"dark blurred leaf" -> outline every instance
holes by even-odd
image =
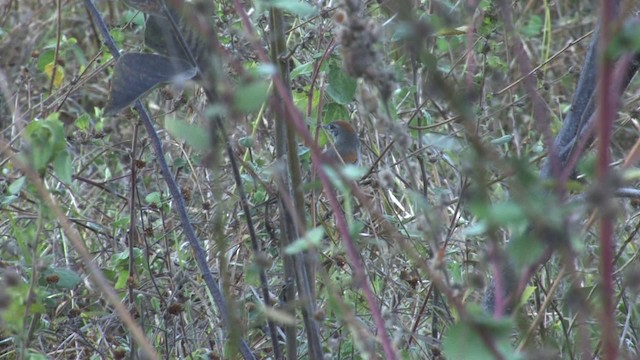
[[[145,30],[145,45],[159,54],[171,57],[177,57],[183,59],[187,59],[188,57],[180,45],[180,42],[177,36],[173,33],[171,23],[166,17],[157,15],[150,15],[147,20]]]
[[[638,21],[629,21],[624,24],[621,31],[616,32],[613,38],[608,45],[606,51],[608,58],[615,60],[624,54],[637,52],[640,48],[640,34],[638,31]]]
[[[191,59],[185,48],[181,44],[179,38],[175,33],[169,19],[163,16],[155,15],[150,15],[147,20],[145,30],[145,45],[152,49],[159,54],[170,57],[174,57],[189,61]],[[210,63],[210,56],[207,42],[201,34],[201,30],[196,29],[175,11],[172,11],[172,16],[186,43],[185,45],[201,69],[206,69]]]
[[[121,56],[116,63],[114,70],[108,104],[105,108],[105,115],[114,115],[154,88],[159,84],[174,81],[183,81],[193,78],[197,72],[196,68],[184,60],[154,54],[134,53],[129,53]]]

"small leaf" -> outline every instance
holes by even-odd
[[[26,136],[30,146],[27,152],[32,165],[38,172],[43,172],[46,168],[51,160],[60,152],[66,150],[66,144],[63,125],[58,118],[58,113],[54,113],[43,121],[32,121],[27,127],[26,132]]]
[[[112,37],[118,46],[119,47],[121,47],[124,42],[125,38],[125,36],[121,29],[117,28],[114,28],[110,30],[110,33]]]
[[[48,49],[41,52],[38,58],[37,66],[38,70],[42,71],[43,73],[45,70],[45,66],[54,62],[55,54],[55,49]]]
[[[200,126],[186,123],[186,122],[178,120],[174,118],[168,118],[165,122],[165,127],[169,133],[178,138],[187,142],[187,144],[195,149],[202,151],[206,150],[210,148],[210,142],[208,132]]]
[[[18,199],[19,199],[19,197],[15,195],[10,195],[8,196],[0,196],[0,206],[3,207],[9,205]]]
[[[124,0],[125,3],[130,6],[137,10],[147,13],[162,13],[162,3],[158,0]]]
[[[341,168],[341,172],[344,177],[348,180],[358,180],[367,173],[367,169],[351,164],[346,164]]]
[[[116,290],[124,289],[127,285],[127,284],[129,277],[129,271],[126,269],[122,269],[118,272],[117,279],[117,280],[114,286]]]
[[[308,17],[313,15],[317,12],[316,8],[304,2],[296,0],[269,0],[264,2],[268,6],[275,7],[289,12],[295,15],[299,16],[303,18]]]
[[[60,87],[62,84],[64,80],[64,69],[60,66],[54,66],[53,62],[50,63],[45,65],[44,68],[44,72],[47,76],[50,81],[53,76],[53,72],[55,67],[55,76],[53,81],[53,85],[56,89]]]
[[[491,144],[496,145],[501,145],[509,143],[513,140],[514,136],[510,134],[509,135],[505,135],[499,138],[491,140]]]
[[[445,151],[458,151],[462,150],[462,144],[459,139],[455,137],[450,135],[446,135],[435,133],[426,133],[423,137],[423,144],[427,146],[431,146],[437,149]]]
[[[444,28],[437,31],[436,35],[441,36],[445,36],[462,35],[466,34],[468,30],[468,26],[464,25],[466,26],[462,26],[455,28]]]
[[[244,112],[250,112],[259,109],[264,103],[268,97],[269,91],[269,83],[266,81],[256,81],[251,83],[238,86],[234,96],[234,104],[237,109]]]
[[[529,20],[529,22],[524,26],[521,29],[522,34],[527,37],[532,37],[536,36],[542,31],[543,23],[542,19],[541,17],[537,15],[533,15]]]
[[[145,201],[149,204],[151,205],[152,204],[157,206],[160,207],[162,199],[161,196],[162,195],[158,192],[152,192],[145,197]]]
[[[321,241],[324,236],[324,229],[321,227],[317,227],[313,229],[308,230],[306,234],[289,245],[285,249],[285,253],[289,255],[293,255],[317,246],[320,245]]]
[[[521,297],[519,305],[525,305],[530,297],[531,297],[536,289],[536,286],[527,286],[523,292]]]
[[[309,63],[302,64],[294,68],[291,72],[291,78],[292,80],[298,77],[299,76],[312,74],[314,69],[314,66],[315,62],[307,62]]]
[[[25,183],[26,178],[27,177],[23,176],[14,181],[9,186],[7,190],[9,194],[15,195],[19,194],[20,191]]]
[[[249,136],[245,137],[243,137],[238,140],[238,143],[242,146],[246,148],[250,148],[252,147],[254,142],[253,137]]]
[[[74,123],[77,129],[82,130],[86,130],[89,128],[91,119],[89,115],[90,114],[84,113],[79,117],[78,117]]]
[[[261,309],[264,315],[268,318],[280,324],[285,325],[294,326],[296,325],[296,321],[295,317],[286,312],[282,310],[276,309],[272,307],[262,307]]]

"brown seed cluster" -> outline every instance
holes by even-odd
[[[383,58],[379,49],[380,37],[378,26],[374,21],[366,16],[362,10],[361,2],[356,0],[345,0],[342,11],[335,12],[334,20],[341,25],[338,35],[338,40],[342,47],[344,69],[353,77],[362,78],[377,87],[384,101],[389,100],[395,85],[393,73],[383,66]]]

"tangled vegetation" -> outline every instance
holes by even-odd
[[[638,198],[638,82],[633,77],[640,64],[639,20],[632,2],[537,1],[355,0],[308,2],[301,0],[212,1],[150,0],[67,1],[7,0],[0,7],[0,359],[81,358],[408,359],[638,358],[640,352],[637,311]],[[331,163],[321,149],[333,146],[323,126],[340,119],[355,126],[361,145],[361,162],[356,166]]]

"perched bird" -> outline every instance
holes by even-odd
[[[347,122],[343,121],[336,121],[324,126],[324,127],[332,136],[333,140],[333,144],[329,144],[323,154],[334,162],[348,164],[359,164],[361,156],[361,147],[359,138],[353,126]]]

